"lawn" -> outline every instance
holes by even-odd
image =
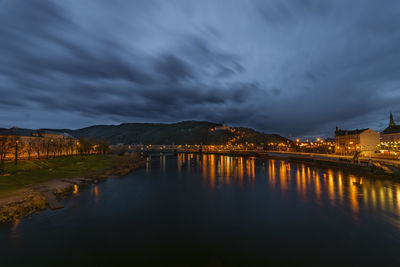
[[[59,158],[25,161],[19,161],[17,166],[12,162],[5,162],[5,176],[0,176],[0,197],[4,196],[13,191],[23,188],[28,185],[44,182],[55,179],[70,178],[80,176],[88,175],[100,172],[112,166],[115,162],[117,156],[111,155],[93,155],[89,156],[63,157]]]

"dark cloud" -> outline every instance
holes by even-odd
[[[389,0],[383,5],[375,1],[319,1],[315,0],[295,1],[177,1],[122,1],[88,0],[78,4],[67,1],[39,0],[2,0],[0,4],[0,127],[81,127],[98,123],[145,122],[171,122],[189,119],[224,121],[233,124],[253,127],[268,132],[278,132],[287,136],[325,134],[330,134],[336,125],[345,128],[371,127],[379,130],[384,128],[390,109],[400,121],[399,101],[400,97],[400,2]]]
[[[279,96],[281,93],[281,89],[276,88],[271,90],[273,95],[275,96]]]
[[[169,54],[162,55],[160,59],[156,61],[155,68],[159,73],[163,75],[171,82],[176,83],[182,80],[193,78],[193,73],[191,67],[185,62],[181,59],[176,56]]]

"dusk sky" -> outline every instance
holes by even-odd
[[[247,1],[219,0],[183,1],[62,0],[0,0],[0,127],[53,128],[78,128],[98,124],[118,124],[124,122],[175,122],[186,120],[226,121],[230,125],[251,127],[266,132],[272,132],[287,136],[333,135],[335,126],[351,129],[369,127],[379,131],[387,126],[390,110],[400,123],[400,1],[352,0],[316,1],[310,0],[294,1],[262,0]]]

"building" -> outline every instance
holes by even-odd
[[[227,123],[223,122],[221,126],[218,126],[214,128],[214,131],[230,131],[230,127],[225,124]]]
[[[357,151],[367,155],[373,153],[377,150],[380,143],[380,134],[373,130],[368,128],[364,129],[348,130],[341,130],[336,127],[335,136],[335,152],[338,154],[349,155],[353,154]]]
[[[400,142],[400,125],[396,125],[395,121],[394,121],[392,113],[390,113],[390,119],[388,127],[381,132],[381,142],[385,144],[390,143],[396,143]]]

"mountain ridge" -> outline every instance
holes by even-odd
[[[266,144],[272,142],[291,142],[290,140],[277,134],[267,134],[250,128],[242,127],[232,127],[231,130],[220,130],[214,131],[215,127],[221,126],[221,124],[205,121],[198,121],[191,120],[172,123],[122,123],[118,125],[94,125],[73,130],[71,129],[38,129],[41,130],[48,130],[68,133],[79,138],[106,139],[112,144],[174,144],[178,145],[191,144],[213,144],[217,145],[231,143],[231,144],[240,143],[253,143],[257,145]]]

